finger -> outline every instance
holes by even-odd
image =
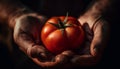
[[[62,54],[68,56],[69,57],[73,57],[73,56],[75,53],[69,50],[62,52]]]
[[[68,63],[73,56],[74,54],[72,51],[68,50],[63,52],[62,53],[57,55],[55,58],[55,62],[59,62],[57,63],[62,64]]]
[[[36,58],[31,59],[38,65],[44,68],[50,68],[57,67],[59,65],[58,62],[46,61],[41,61],[38,59]]]
[[[93,27],[94,35],[93,40],[92,41],[90,50],[92,55],[94,56],[101,55],[103,51],[103,50],[105,47],[107,43],[109,36],[109,25],[105,20],[101,19],[96,23],[96,24],[94,28]]]
[[[93,35],[93,33],[88,24],[89,23],[84,23],[83,25],[83,29],[86,30],[84,31],[90,35]]]
[[[92,30],[90,28],[88,24],[89,23],[84,23],[83,26],[83,28],[85,32],[86,37],[86,41],[87,41],[91,42],[94,35]]]
[[[92,28],[91,30],[88,24],[89,23],[85,23],[84,22],[83,27],[85,34],[85,41],[82,47],[81,46],[81,51],[80,49],[79,54],[90,54],[90,47],[94,34]]]
[[[60,54],[58,54],[58,55],[54,57],[53,61],[48,60],[44,61],[40,60],[36,58],[33,58],[33,61],[44,68],[55,68],[63,66],[67,64],[69,64],[67,63],[71,60],[70,59],[74,53],[73,52],[68,50],[69,51],[65,51]],[[48,58],[49,58],[49,57],[48,56]]]
[[[47,58],[46,53],[46,51],[44,47],[37,45],[36,45],[32,47],[27,50],[28,55],[32,57],[33,58],[46,59]]]

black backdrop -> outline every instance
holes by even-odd
[[[119,62],[119,60],[120,56],[119,58],[120,53],[119,55],[120,49],[120,44],[119,40],[120,42],[119,38],[120,40],[120,36],[119,32],[120,34],[119,28],[120,30],[120,2],[119,0],[115,0],[113,7],[111,8],[111,12],[110,12],[106,14],[109,18],[107,19],[110,25],[110,31],[111,29],[110,35],[110,39],[108,45],[105,50],[104,55],[103,53],[103,58],[101,60],[99,64],[93,67],[88,68],[91,69],[97,69],[112,68],[116,69],[117,68],[119,69],[120,68],[119,65],[120,60]],[[13,51],[16,51],[17,50],[17,54],[11,56],[10,53],[9,49],[7,48],[8,46],[7,47],[8,43],[7,45],[4,41],[0,41],[0,69],[15,69],[13,68],[18,69],[39,69],[38,66],[31,62],[33,61],[29,60],[26,56],[23,56],[23,55],[24,54],[19,51],[18,50],[17,47],[13,47],[17,49],[15,50]],[[3,29],[4,30],[2,25],[0,25],[0,35],[2,31],[3,33]],[[16,60],[17,63],[14,63],[13,60],[13,56],[15,61]],[[3,34],[8,34],[4,32]],[[28,64],[29,62],[31,65],[31,66]],[[30,0],[25,0],[28,1]],[[15,59],[18,58],[20,59]],[[22,57],[21,55],[22,54]]]

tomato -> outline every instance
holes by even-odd
[[[41,39],[46,48],[51,52],[55,54],[58,54],[66,50],[74,50],[81,46],[82,42],[83,44],[84,38],[84,30],[83,30],[81,25],[76,18],[69,16],[59,16],[57,17],[53,17],[48,20],[43,27],[41,33]]]

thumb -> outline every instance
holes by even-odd
[[[46,51],[44,47],[43,46],[35,45],[35,46],[28,48],[27,53],[30,57],[35,58],[46,59],[47,58],[46,53]]]

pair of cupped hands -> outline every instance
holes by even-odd
[[[54,55],[48,51],[42,43],[40,37],[40,32],[44,24],[49,18],[48,18],[45,16],[39,14],[39,15],[35,13],[27,13],[29,14],[24,14],[20,16],[15,18],[14,25],[14,31],[13,36],[14,34],[14,40],[15,42],[24,53],[30,57],[33,61],[34,62],[41,67],[46,68],[67,68],[73,66],[88,66],[96,64],[96,62],[98,62],[102,54],[105,44],[107,35],[108,27],[107,22],[100,17],[102,16],[95,17],[97,18],[92,18],[92,17],[88,15],[84,15],[84,14],[79,17],[78,20],[81,24],[83,29],[84,29],[85,33],[85,41],[83,45],[84,45],[80,50],[78,49],[77,53],[70,50],[64,51],[62,53],[55,55]]]

